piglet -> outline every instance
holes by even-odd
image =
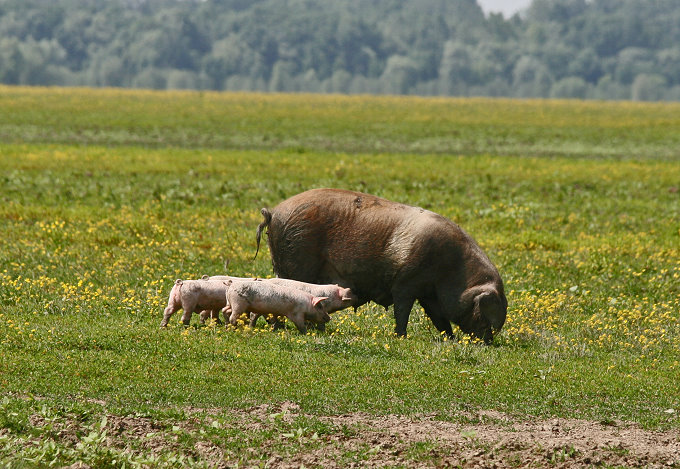
[[[268,279],[260,279],[263,281],[304,291],[318,297],[327,297],[327,311],[330,313],[350,307],[358,303],[358,297],[348,288],[344,288],[334,284],[323,285],[303,282],[295,280],[282,278],[272,278]]]
[[[180,309],[184,310],[182,321],[184,325],[189,325],[192,312],[201,312],[201,323],[204,323],[208,313],[213,317],[218,319],[218,312],[226,306],[226,292],[230,283],[229,281],[217,280],[185,280],[177,279],[169,295],[168,305],[165,309],[161,327],[166,327],[171,316]]]
[[[257,278],[238,277],[226,275],[215,275],[213,276],[203,275],[200,280],[219,280],[224,281],[228,283],[235,281],[246,281],[257,280]],[[215,310],[203,310],[200,312],[201,324],[204,324],[208,318],[214,319],[217,324],[223,324],[219,317],[219,313],[221,309],[221,308]]]
[[[227,313],[231,313],[228,320],[232,325],[236,325],[239,317],[247,313],[253,313],[257,315],[268,314],[275,316],[285,316],[294,323],[300,333],[306,333],[305,319],[317,323],[324,323],[330,320],[326,307],[328,297],[316,297],[304,291],[263,281],[244,281],[232,283],[226,294],[227,304],[222,311],[227,322]]]
[[[277,278],[271,278],[269,279],[259,279],[259,280],[304,291],[318,297],[327,297],[326,308],[327,312],[330,313],[358,304],[358,297],[348,288],[344,288],[334,284],[329,284],[323,285],[303,282],[291,279]],[[260,315],[251,314],[250,326],[253,327]],[[322,332],[325,328],[325,324],[321,323],[316,326]]]

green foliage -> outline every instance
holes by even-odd
[[[397,0],[388,2],[320,0],[296,1],[262,0],[249,2],[180,0],[107,1],[43,0],[18,1],[4,0],[0,2],[0,82],[7,84],[127,87],[170,89],[330,92],[334,93],[538,97],[550,96],[600,99],[677,100],[680,72],[679,4],[673,0],[646,2],[639,1],[534,0],[526,14],[506,19],[497,13],[486,16],[473,0]],[[608,76],[617,86],[598,86]],[[574,89],[574,79],[582,80]]]

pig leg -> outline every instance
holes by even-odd
[[[231,314],[229,318],[229,323],[234,326],[236,326],[240,317],[244,314],[248,314],[248,304],[246,300],[236,296],[229,299],[229,304],[231,308]]]
[[[300,333],[305,335],[307,330],[303,313],[295,313],[287,317],[295,324],[295,325]]]
[[[171,290],[168,300],[168,304],[164,311],[164,316],[160,326],[162,328],[166,327],[169,321],[170,317],[182,307],[181,293],[182,281],[178,279],[175,284]]]
[[[249,326],[252,328],[254,328],[257,322],[257,321],[261,315],[258,313],[252,313],[251,311],[250,315],[250,319]]]
[[[285,326],[284,322],[281,318],[277,317],[273,317],[272,319],[267,321],[270,325],[272,325],[274,330],[279,330],[284,328]]]
[[[229,318],[229,322],[231,325],[236,326],[239,318],[241,316],[241,312],[238,307],[232,305],[231,314]]]
[[[274,330],[279,330],[285,328],[285,323],[278,317],[274,316],[264,315],[266,322],[271,326],[272,326]],[[263,315],[256,313],[250,313],[250,327],[254,327],[258,319]]]
[[[441,315],[447,318],[450,323],[452,322],[459,326],[459,321],[462,307],[461,304],[461,292],[458,290],[451,290],[449,287],[450,283],[442,282],[436,286],[436,293],[437,301],[432,303],[436,303]]]
[[[219,310],[211,310],[211,318],[215,320],[216,324],[221,325],[222,323],[219,316]]]
[[[453,333],[450,321],[448,319],[443,313],[437,301],[429,299],[428,300],[420,299],[418,301],[424,309],[426,314],[431,320],[440,333],[445,333],[449,339],[453,338]]]
[[[230,316],[232,311],[231,307],[229,303],[227,303],[227,305],[221,310],[223,314],[225,323],[227,326],[230,322]]]
[[[200,312],[201,324],[205,324],[208,318],[215,319],[217,325],[222,324],[222,322],[219,317],[219,310],[204,310]]]
[[[182,322],[185,326],[189,326],[192,314],[197,306],[195,301],[187,301],[183,306],[184,312],[182,316]]]
[[[212,311],[208,310],[204,310],[199,313],[200,318],[200,324],[203,325],[205,324],[208,317],[211,317],[212,313]]]
[[[160,326],[161,328],[166,327],[169,321],[171,316],[180,309],[181,309],[181,305],[171,302],[171,304],[168,304],[164,311],[164,316]]]
[[[415,301],[413,297],[404,295],[400,292],[394,295],[394,305],[395,327],[395,333],[399,336],[406,337],[407,326],[411,310]]]

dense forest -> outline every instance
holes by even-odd
[[[506,19],[500,14],[485,15],[474,0],[0,0],[0,82],[7,84],[130,87],[164,89],[259,90],[268,91],[578,98],[650,100],[680,100],[680,4],[679,0],[535,0],[524,13]]]

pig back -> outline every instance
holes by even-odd
[[[228,293],[230,304],[236,295],[246,301],[252,312],[263,313],[284,313],[295,311],[312,311],[312,304],[313,296],[307,292],[293,288],[275,284],[264,281],[241,281],[232,283]]]
[[[464,251],[461,247],[469,237],[456,225],[447,219],[427,210],[390,201],[371,195],[335,189],[315,189],[291,197],[273,209],[269,230],[269,243],[274,271],[279,276],[314,283],[336,283],[351,288],[363,302],[372,300],[385,306],[392,303],[391,290],[398,276],[410,276],[414,277],[433,276],[442,270],[448,273],[461,263]]]

